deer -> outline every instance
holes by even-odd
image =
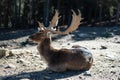
[[[79,27],[80,23],[81,19],[82,21],[81,14],[80,10],[78,10],[78,14],[77,15],[73,9],[72,12],[72,18],[71,23],[65,31],[62,31],[53,29],[58,23],[59,17],[60,19],[58,10],[55,10],[55,13],[48,27],[46,28],[42,23],[38,22],[39,26],[39,31],[29,36],[29,39],[34,42],[37,42],[38,44],[37,49],[40,55],[46,62],[48,66],[48,68],[46,69],[48,69],[55,72],[63,72],[69,70],[85,70],[85,71],[90,69],[93,63],[93,57],[91,52],[86,48],[79,46],[74,46],[69,49],[65,48],[57,49],[55,48],[51,45],[52,41],[51,35],[53,34],[62,35],[66,35],[74,31]]]

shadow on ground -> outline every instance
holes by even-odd
[[[38,29],[28,29],[26,30],[18,30],[14,31],[4,32],[0,33],[0,41],[5,40],[15,39],[26,36],[30,35],[38,31],[36,30]]]
[[[72,39],[73,40],[77,41],[88,40],[95,40],[93,39],[101,37],[105,38],[109,38],[115,36],[120,36],[120,27],[79,27],[77,30],[72,33],[73,34]],[[59,39],[64,37],[65,36],[67,35],[57,35],[59,36],[54,39],[60,38]]]
[[[107,37],[105,38],[110,37],[111,37],[115,35],[120,35],[120,27],[119,26],[117,27],[80,27],[75,31],[73,32],[74,36],[71,38],[74,40],[78,40],[76,41],[81,40],[89,40],[94,39],[98,37]],[[30,35],[38,31],[36,30],[38,29],[29,29],[27,30],[21,30],[13,31],[5,33],[4,31],[4,33],[0,33],[0,41],[3,40],[17,39],[18,38]],[[59,36],[55,38],[54,39],[58,38],[58,37],[61,38],[64,36],[65,36],[67,35],[64,35],[60,36]]]
[[[54,80],[59,79],[66,78],[79,75],[80,74],[84,72],[85,71],[70,71],[58,73],[56,72],[52,72],[45,70],[41,71],[39,71],[33,72],[23,73],[15,75],[1,77],[2,79],[3,80],[19,80],[24,79],[37,80]]]

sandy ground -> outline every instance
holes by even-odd
[[[93,55],[94,61],[92,68],[88,71],[70,71],[59,73],[53,72],[46,69],[47,65],[46,64],[41,58],[36,48],[37,44],[29,43],[26,41],[29,35],[35,32],[37,30],[33,30],[30,34],[31,29],[30,32],[28,29],[29,34],[16,37],[15,36],[19,34],[18,32],[22,32],[21,33],[24,31],[20,31],[14,32],[15,37],[14,35],[13,37],[8,36],[8,38],[5,37],[5,39],[1,38],[0,43],[0,48],[5,49],[16,51],[15,54],[16,55],[2,57],[0,60],[0,80],[120,80],[120,27],[81,27],[81,28],[77,30],[73,33],[69,35],[59,36],[54,36],[52,46],[54,46],[54,48],[71,48],[72,45],[79,45],[87,48],[91,51]],[[0,36],[7,35],[7,33],[5,34],[0,34]],[[9,34],[10,36],[10,33],[8,33]]]

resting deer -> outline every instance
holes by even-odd
[[[58,15],[59,15],[57,10],[56,9],[55,14],[48,28],[44,27],[44,25],[43,25],[39,22],[38,22],[40,30],[40,31],[30,36],[29,39],[31,40],[39,43],[37,47],[38,50],[41,56],[44,58],[48,65],[48,69],[49,69],[56,72],[62,72],[68,70],[89,70],[91,67],[93,62],[93,58],[91,52],[90,52],[85,48],[77,46],[78,47],[74,47],[70,49],[59,49],[59,50],[52,47],[51,44],[51,34],[57,34],[61,35],[63,34],[67,34],[71,32],[72,32],[77,29],[80,24],[81,18],[81,14],[79,10],[78,9],[79,14],[78,15],[72,10],[73,13],[72,18],[71,24],[67,30],[63,32],[59,30],[56,30],[58,31],[51,29],[56,26],[56,22],[57,23],[59,18]]]

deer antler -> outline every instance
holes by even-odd
[[[72,9],[73,15],[72,16],[72,20],[70,25],[68,29],[67,30],[63,32],[59,31],[55,31],[51,29],[49,30],[52,32],[58,34],[70,34],[68,33],[72,32],[77,29],[80,24],[81,19],[82,21],[81,14],[80,10],[78,10],[79,14],[77,15]]]
[[[42,30],[52,29],[52,27],[54,27],[58,24],[58,20],[60,17],[59,18],[59,14],[58,10],[55,10],[55,14],[52,19],[48,28],[46,29],[46,26],[45,28],[42,22],[41,24],[38,20],[39,27],[41,31]]]
[[[38,22],[40,30],[45,30],[46,29],[43,24],[44,23],[40,23],[38,20]]]
[[[59,14],[58,10],[55,10],[55,15],[53,17],[51,22],[50,23],[49,27],[47,28],[45,28],[43,24],[39,22],[38,23],[41,30],[46,30],[56,34],[70,34],[68,33],[72,32],[78,28],[80,24],[81,19],[82,21],[81,14],[80,10],[78,10],[78,16],[72,9],[72,14],[73,12],[72,16],[72,20],[70,25],[66,31],[62,32],[58,30],[58,31],[53,30],[52,27],[55,27],[57,24],[60,17],[59,18]]]
[[[58,22],[58,20],[60,17],[59,18],[59,14],[58,10],[55,10],[55,14],[52,19],[48,28],[52,29],[50,28],[57,26]]]

